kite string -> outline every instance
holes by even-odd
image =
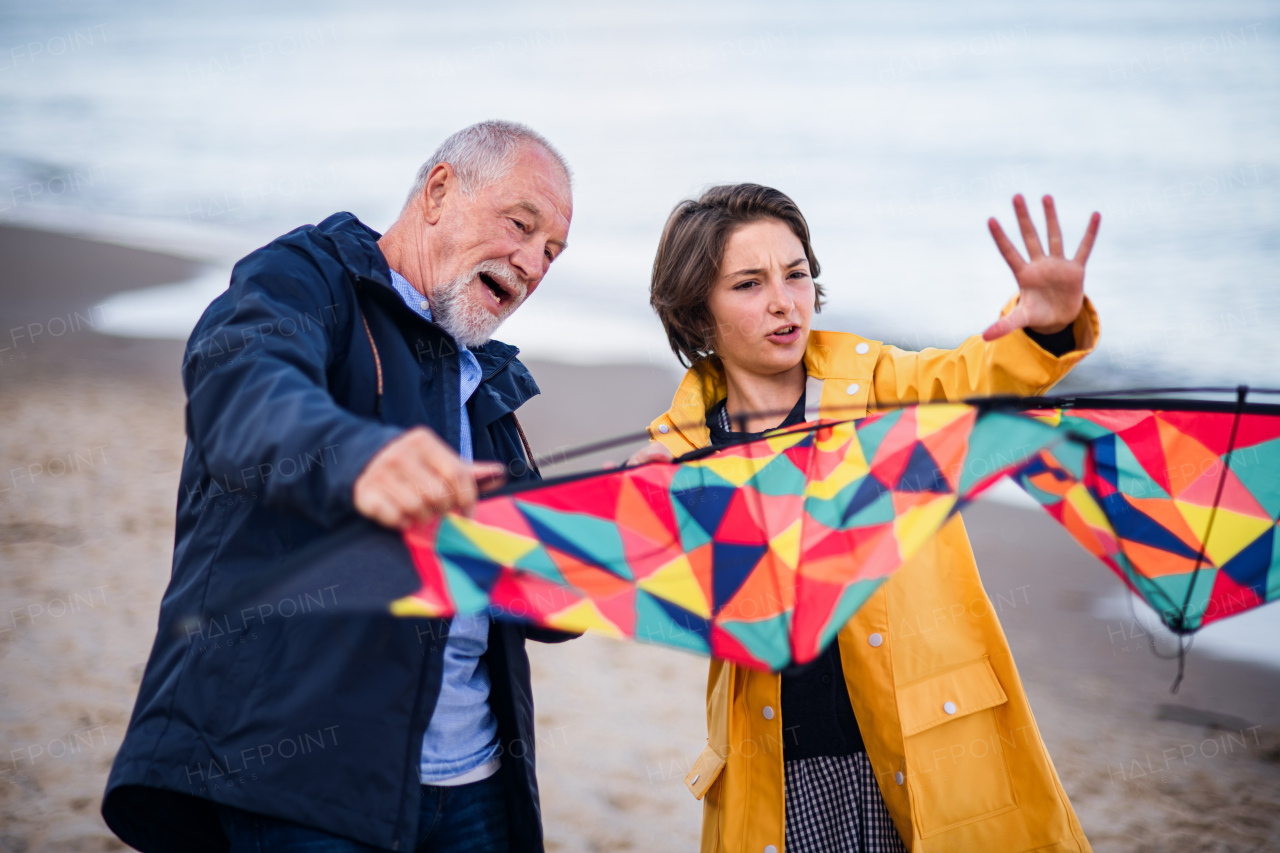
[[[1194,636],[1176,635],[1179,643],[1179,649],[1176,653],[1167,655],[1162,653],[1157,646],[1155,640],[1155,632],[1137,619],[1133,601],[1136,594],[1133,589],[1129,589],[1125,598],[1131,618],[1131,625],[1135,627],[1141,627],[1146,635],[1151,653],[1160,660],[1179,660],[1179,679],[1181,678],[1182,664],[1184,653],[1182,646],[1183,640],[1186,640],[1185,652],[1191,649]],[[1176,692],[1176,686],[1173,692]]]
[[[1179,635],[1179,663],[1177,676],[1171,688],[1171,693],[1176,694],[1182,681],[1184,672],[1185,654],[1189,647],[1183,643],[1183,635],[1186,631],[1187,612],[1195,586],[1207,552],[1207,547],[1230,468],[1231,457],[1237,437],[1239,427],[1249,389],[1247,385],[1240,385],[1237,389],[1237,403],[1226,451],[1223,457],[1223,466],[1216,489],[1215,498],[1208,518],[1202,543],[1181,610],[1177,615],[1177,631]]]

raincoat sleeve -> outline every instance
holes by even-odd
[[[336,295],[315,262],[275,243],[244,258],[233,271],[229,290],[209,307],[190,338],[182,367],[187,395],[188,452],[201,453],[211,477],[260,496],[269,505],[291,511],[327,526],[354,512],[353,483],[374,454],[403,430],[356,414],[340,406],[328,390],[327,371],[337,358],[346,358],[346,345],[335,346],[340,329],[351,326],[353,294]]]
[[[917,352],[905,351],[893,346],[884,346],[880,351],[872,378],[875,401],[882,403],[958,400],[968,397],[1004,394],[1042,395],[1059,381],[1083,358],[1096,347],[1099,335],[1098,315],[1087,298],[1073,326],[1076,348],[1058,357],[1039,346],[1021,329],[990,342],[984,341],[980,335],[972,336],[955,349],[947,350],[930,348]],[[1002,315],[1007,314],[1016,304],[1016,297],[1003,308]]]

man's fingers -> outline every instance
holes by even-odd
[[[370,495],[362,493],[355,501],[356,509],[363,515],[387,527],[397,527],[398,514],[389,502],[385,500],[379,495]]]
[[[424,511],[428,514],[440,514],[455,508],[467,510],[473,505],[477,492],[476,484],[468,463],[464,462],[451,447],[433,433],[423,430],[418,439],[414,443],[412,460],[407,464],[405,473],[420,491]]]
[[[1064,258],[1063,240],[1059,222],[1056,212],[1054,201],[1051,195],[1045,195],[1042,200],[1045,212],[1048,243],[1049,243],[1049,254],[1054,257]]]
[[[495,477],[504,477],[507,468],[500,462],[494,461],[480,461],[471,463],[471,471],[473,476],[477,479],[491,479]]]
[[[442,500],[435,504],[441,512],[457,509],[465,514],[469,514],[478,494],[476,483],[467,465],[459,460],[459,464],[446,466],[441,473],[443,488]]]
[[[998,248],[1016,276],[1024,266],[1026,262],[1009,239],[996,219],[992,217],[988,222],[989,228]]]
[[[361,489],[355,501],[357,510],[362,514],[385,526],[398,529],[405,527],[409,519],[405,512],[405,507],[411,504],[413,500],[411,491],[407,497],[403,496],[399,499],[385,488],[382,483],[367,485]]]
[[[1039,238],[1032,221],[1024,197],[1020,194],[1016,194],[1013,200],[1014,207],[1019,225],[1028,254],[1029,260],[1034,261],[1044,254]]]
[[[486,492],[499,487],[506,481],[506,468],[500,462],[482,462],[472,464],[472,475],[480,492]]]
[[[395,477],[384,484],[383,491],[385,498],[394,504],[402,518],[401,527],[415,521],[429,521],[433,514],[433,509],[425,494],[418,478]]]
[[[1088,226],[1073,260],[1083,266],[1087,261],[1093,247],[1099,228],[1101,216],[1099,212],[1094,212],[1091,216]]]
[[[363,514],[387,526],[401,528],[415,521],[428,521],[435,516],[454,509],[469,512],[477,501],[480,484],[493,488],[505,480],[505,467],[499,462],[465,463],[452,448],[430,430],[421,427],[411,430],[393,441],[377,454],[357,480],[354,497],[357,509]]]

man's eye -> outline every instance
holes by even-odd
[[[519,220],[515,219],[509,220],[523,233],[528,229],[525,223]]]

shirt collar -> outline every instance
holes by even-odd
[[[390,270],[391,282],[392,286],[411,310],[428,321],[434,321],[429,303],[425,296],[421,293],[404,277],[394,270]]]

